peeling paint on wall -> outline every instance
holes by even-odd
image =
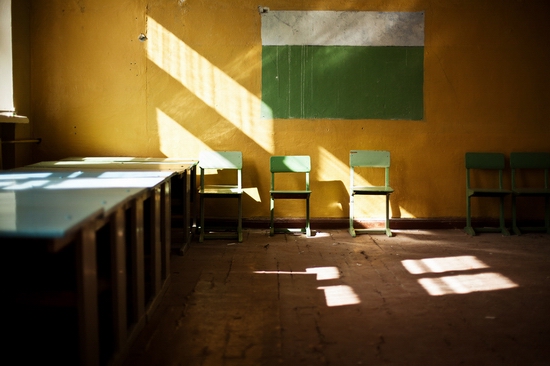
[[[263,103],[262,118],[400,119],[422,120],[423,114],[424,12],[353,12],[331,11],[270,11],[262,14],[262,99]]]

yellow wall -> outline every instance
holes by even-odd
[[[32,120],[36,137],[44,139],[35,153],[35,160],[49,160],[72,156],[120,156],[197,157],[201,149],[242,150],[244,157],[244,186],[258,189],[260,202],[248,196],[243,203],[245,218],[266,217],[269,213],[269,156],[283,154],[308,154],[313,160],[311,217],[348,217],[349,157],[350,149],[389,149],[392,158],[391,183],[395,190],[391,200],[393,217],[443,218],[465,216],[465,172],[463,160],[465,151],[550,151],[550,74],[548,70],[550,26],[546,18],[550,7],[546,0],[469,0],[453,1],[431,0],[383,0],[363,1],[341,0],[266,0],[260,3],[248,0],[53,0],[45,1],[33,0],[31,7],[31,54]],[[274,10],[340,10],[425,11],[425,117],[423,121],[354,120],[260,120],[261,78],[261,37],[258,4]],[[381,201],[370,201],[359,216],[383,216]],[[474,215],[497,216],[496,205],[475,206]],[[302,211],[281,209],[279,216],[300,216]],[[149,38],[143,42],[137,40],[141,32]]]

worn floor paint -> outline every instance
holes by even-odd
[[[469,238],[462,230],[438,231],[398,231],[393,239],[382,235],[362,235],[354,239],[345,231],[318,232],[315,238],[280,234],[270,238],[263,230],[246,231],[244,242],[214,241],[192,244],[185,256],[172,256],[172,283],[160,307],[135,343],[125,365],[448,365],[543,365],[550,359],[550,290],[549,283],[550,236],[535,234],[507,237],[492,233]]]

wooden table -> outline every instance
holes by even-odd
[[[60,275],[62,282],[72,283],[71,278],[75,277],[74,301],[77,312],[78,345],[80,364],[95,365],[114,359],[123,352],[144,325],[148,312],[153,311],[169,281],[169,245],[161,245],[160,228],[166,226],[162,220],[170,221],[170,215],[161,215],[161,192],[170,182],[171,174],[144,174],[142,178],[133,173],[131,178],[109,177],[99,178],[96,173],[79,174],[67,171],[38,171],[30,169],[4,172],[0,173],[0,237],[5,254],[19,268],[24,268],[29,257],[36,253],[38,273],[29,268],[29,274],[21,277],[30,281],[17,281],[7,290],[13,292],[14,309],[26,302],[41,304],[65,298],[53,283],[27,291],[26,283],[39,282],[41,276],[48,277],[50,269],[43,264],[48,258],[68,269]],[[107,306],[101,306],[101,298],[107,298]],[[68,250],[74,251],[74,256],[62,254]],[[11,270],[4,268],[6,277],[12,274]],[[56,257],[68,259],[63,264]],[[56,267],[52,272],[61,272]],[[149,257],[148,263],[143,259]]]
[[[185,252],[192,239],[196,221],[195,195],[196,191],[196,167],[199,161],[191,159],[167,158],[114,157],[71,157],[58,161],[46,161],[26,166],[24,169],[34,169],[43,170],[60,169],[85,172],[103,172],[104,175],[129,173],[129,172],[153,174],[172,172],[171,180],[173,189],[170,193],[172,200],[172,218],[178,218],[183,232],[183,242],[178,244],[174,240],[170,247],[181,255]],[[171,239],[170,235],[167,240]]]

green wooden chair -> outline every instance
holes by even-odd
[[[389,196],[395,191],[389,186],[390,151],[360,150],[352,150],[350,153],[350,204],[349,231],[352,237],[356,237],[357,233],[384,233],[389,237],[393,236],[389,224]],[[385,216],[385,229],[380,229],[371,228],[363,229],[358,229],[354,228],[354,208],[356,195],[384,195],[386,199]],[[385,170],[385,182],[384,186],[359,186],[354,184],[355,167],[382,168]]]
[[[550,159],[550,153],[540,152],[514,152],[510,154],[511,179],[512,189],[512,228],[514,233],[520,236],[522,231],[542,231],[550,234],[550,194],[549,181]],[[540,227],[518,227],[517,221],[516,198],[521,197],[540,197],[544,198],[545,204],[545,213],[544,226]],[[543,179],[540,185],[532,186],[518,186],[518,182],[517,175],[529,171],[543,171]]]
[[[242,153],[238,151],[204,151],[200,153],[198,165],[200,169],[200,184],[198,192],[200,197],[200,213],[199,242],[203,242],[205,238],[209,238],[213,239],[220,238],[236,239],[242,243],[242,195],[243,191],[242,186]],[[235,233],[235,228],[219,227],[206,230],[205,225],[205,199],[212,199],[214,198],[235,198],[238,202],[238,208],[237,227]],[[236,170],[236,178],[231,182],[220,184],[205,184],[205,169],[226,170]]]
[[[289,228],[285,229],[279,229],[275,230],[274,223],[274,218],[275,200],[280,199],[301,199],[305,200],[306,206],[306,221],[304,229],[298,229],[302,232],[305,232],[308,237],[311,236],[310,221],[310,212],[309,205],[311,192],[309,179],[311,168],[311,161],[309,156],[302,156],[295,155],[291,156],[272,156],[270,159],[271,185],[270,194],[270,237],[276,232],[293,232],[294,230]],[[305,176],[305,189],[297,190],[276,189],[275,180],[276,175],[285,174],[290,173],[303,173]]]
[[[505,236],[511,235],[505,226],[504,209],[504,201],[505,197],[511,194],[511,190],[503,189],[503,171],[505,167],[505,158],[504,154],[498,153],[489,153],[467,152],[465,155],[466,179],[466,189],[467,207],[465,232],[470,235],[474,236],[478,232],[500,232]],[[471,216],[471,197],[488,197],[499,198],[500,202],[500,224],[498,228],[488,227],[482,227],[476,228],[472,227]],[[496,184],[489,187],[474,188],[471,183],[471,172],[474,170],[480,171],[487,170],[498,171],[498,187]]]

